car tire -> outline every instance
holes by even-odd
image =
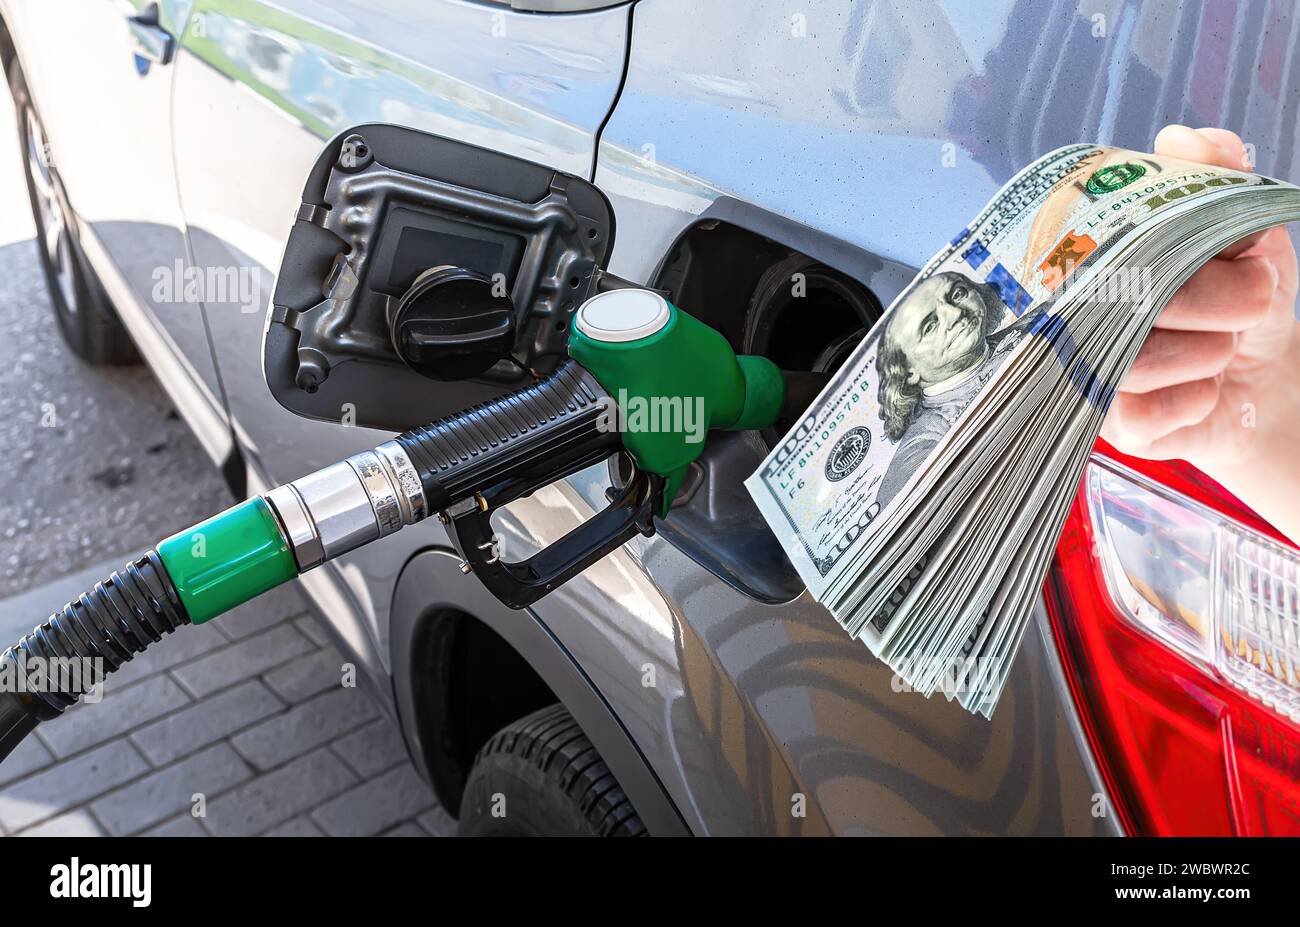
[[[55,168],[38,114],[30,97],[22,71],[16,59],[10,65],[7,77],[15,110],[30,206],[36,227],[36,246],[56,320],[66,345],[81,359],[94,365],[120,365],[136,362],[140,357],[90,267],[79,242],[77,226],[65,190]]]
[[[461,805],[458,830],[461,836],[646,836],[646,829],[610,770],[569,712],[559,703],[536,712],[510,724],[493,736],[478,752],[469,775]]]

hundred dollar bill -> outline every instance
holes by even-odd
[[[925,265],[745,485],[814,597],[891,664],[920,656],[944,659],[973,653],[1005,657],[1018,640],[1068,502],[1111,396],[1160,308],[1183,278],[1237,236],[1300,216],[1300,190],[1259,175],[1109,147],[1081,144],[1054,150],[1020,172]],[[975,674],[980,691],[969,704],[988,714],[1006,675],[983,668]],[[930,689],[937,669],[910,671]]]
[[[1036,324],[1032,310],[1061,287],[1067,276],[1087,270],[1166,206],[1235,185],[1266,182],[1256,175],[1116,149],[1077,145],[1056,150],[1020,173],[932,259],[891,306],[795,426],[772,451],[746,485],[778,537],[792,541],[794,564],[815,596],[829,584],[854,544],[868,537],[891,505],[923,476],[925,462]],[[1139,287],[1143,270],[1116,284]]]

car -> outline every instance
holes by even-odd
[[[83,0],[0,0],[0,56],[16,101],[42,262],[67,346],[90,363],[147,362],[238,497],[263,491],[386,440],[394,418],[450,413],[507,387],[484,377],[410,387],[381,414],[360,400],[300,414],[270,387],[268,304],[322,298],[320,276],[277,280],[290,235],[318,205],[303,200],[319,170],[352,134],[419,138],[408,159],[411,172],[435,178],[457,166],[489,195],[531,189],[530,171],[597,190],[613,218],[600,228],[602,272],[657,289],[725,334],[738,351],[765,355],[787,370],[833,371],[927,259],[1021,166],[1058,145],[1084,140],[1145,150],[1163,124],[1223,125],[1253,144],[1260,172],[1297,180],[1298,13],[1288,3],[1141,3],[782,0],[324,0]],[[344,653],[399,724],[412,757],[464,834],[739,835],[1296,833],[1300,828],[1294,679],[1257,670],[1294,641],[1296,552],[1252,512],[1184,463],[1134,460],[1099,444],[1085,476],[1034,617],[991,721],[911,692],[811,598],[740,484],[779,436],[773,430],[712,437],[681,500],[653,537],[638,537],[523,611],[506,607],[462,569],[444,528],[433,519],[304,574],[298,583]],[[511,560],[557,540],[601,509],[615,472],[602,463],[509,505],[496,522]],[[1230,612],[1249,655],[1191,653],[1166,631],[1175,604]],[[426,268],[468,231],[454,221],[429,240]],[[515,263],[510,287],[537,283]]]

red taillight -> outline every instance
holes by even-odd
[[[1300,834],[1300,558],[1295,547],[1225,490],[1186,464],[1127,459],[1100,442],[1066,524],[1044,594],[1070,687],[1124,830],[1136,834]]]

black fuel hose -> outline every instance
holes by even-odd
[[[4,684],[0,693],[0,762],[41,722],[58,716],[106,677],[168,633],[191,622],[156,551],[151,550],[58,611],[0,655],[0,679]]]

